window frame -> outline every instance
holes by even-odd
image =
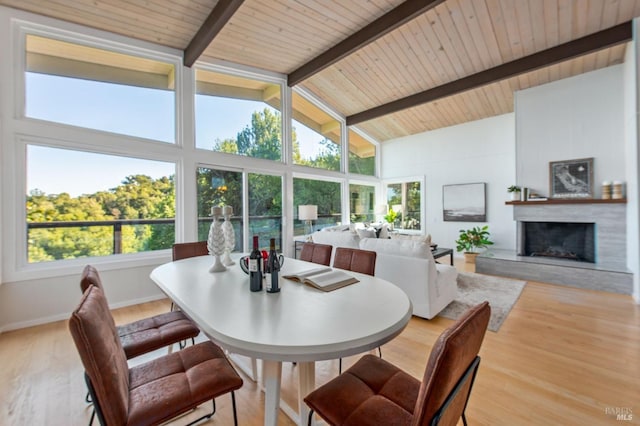
[[[195,240],[198,228],[192,218],[197,215],[195,173],[196,167],[225,168],[251,173],[282,176],[283,194],[283,251],[285,255],[293,255],[293,226],[293,177],[340,183],[341,195],[341,222],[348,223],[349,193],[348,144],[341,143],[341,171],[332,171],[292,164],[291,139],[291,98],[293,89],[341,123],[341,141],[348,141],[346,119],[317,98],[304,90],[287,87],[286,75],[217,60],[203,60],[196,63],[198,68],[280,84],[282,100],[282,162],[201,150],[195,147],[195,69],[182,67],[182,51],[79,25],[0,6],[0,46],[8,60],[0,63],[0,92],[5,94],[0,100],[0,115],[4,117],[1,124],[0,175],[0,203],[4,208],[0,213],[1,282],[16,282],[40,279],[55,285],[58,277],[74,276],[82,265],[90,262],[103,270],[146,269],[171,260],[171,251],[167,250],[27,264],[26,209],[25,203],[27,171],[26,162],[27,144],[172,163],[175,167],[175,230],[177,242]],[[26,117],[25,112],[26,33],[175,64],[175,141],[171,143]],[[378,176],[354,175],[365,184],[381,184]],[[373,141],[378,147],[376,154],[376,172],[380,171],[380,145]]]
[[[224,64],[219,61],[208,63],[197,61],[193,68],[194,72],[191,75],[193,82],[193,88],[191,101],[193,106],[193,145],[194,149],[200,152],[212,152],[221,155],[231,157],[241,157],[262,162],[261,161],[279,164],[286,164],[290,163],[289,146],[291,141],[290,136],[285,131],[290,132],[290,127],[285,127],[287,120],[287,115],[285,112],[289,104],[285,99],[290,91],[286,90],[286,79],[277,74],[264,71],[260,73],[247,67],[233,67],[228,64]],[[197,81],[195,75],[196,69],[242,78],[255,80],[271,84],[279,85],[282,102],[280,114],[281,126],[281,158],[279,161],[269,160],[255,157],[243,156],[200,148],[196,146],[195,134],[197,126],[195,105],[196,87]]]
[[[180,51],[164,48],[98,31],[87,31],[82,27],[71,24],[58,24],[55,20],[39,17],[27,20],[6,17],[0,14],[0,18],[11,23],[4,33],[12,35],[0,40],[8,55],[14,62],[12,67],[2,69],[5,79],[2,88],[10,87],[2,108],[13,113],[4,123],[2,149],[2,206],[16,206],[2,211],[2,251],[5,257],[2,266],[2,281],[19,281],[48,278],[67,274],[90,262],[104,270],[154,265],[170,256],[170,249],[163,250],[95,257],[59,260],[48,262],[29,263],[27,255],[27,232],[25,199],[27,192],[27,147],[31,145],[170,163],[175,166],[176,204],[176,240],[181,233],[182,213],[179,208],[178,189],[181,184],[180,170],[182,163],[181,154],[184,129],[180,119],[183,115],[182,89],[184,85]],[[175,70],[175,86],[174,101],[175,131],[173,143],[27,117],[26,114],[26,38],[28,34],[39,36],[164,62],[172,64]]]
[[[110,134],[135,140],[146,141],[171,145],[179,145],[180,137],[182,133],[182,122],[179,118],[183,116],[182,105],[180,100],[183,77],[183,68],[180,56],[174,54],[159,52],[113,41],[108,38],[99,38],[91,37],[82,33],[63,31],[57,28],[45,27],[28,22],[14,23],[15,27],[13,33],[17,41],[14,46],[16,47],[13,55],[15,63],[20,65],[16,67],[14,76],[16,84],[15,89],[16,103],[15,117],[20,120],[29,121],[49,125]],[[174,130],[173,141],[156,141],[152,139],[79,126],[30,117],[26,116],[26,42],[27,34],[61,41],[86,47],[99,49],[107,51],[171,64],[174,68]]]
[[[288,136],[289,142],[288,146],[291,152],[288,157],[290,164],[308,171],[307,173],[313,173],[317,171],[321,173],[331,173],[348,174],[348,145],[344,143],[347,139],[347,133],[346,118],[335,112],[327,105],[317,97],[310,92],[297,86],[291,89],[291,95],[288,99],[290,104],[290,114],[287,121],[289,125],[288,132]],[[293,93],[299,96],[319,109],[338,122],[340,126],[340,170],[332,170],[293,163],[292,134],[294,125],[293,122]]]
[[[412,176],[397,178],[384,179],[381,183],[381,188],[382,198],[387,204],[387,186],[395,184],[403,184],[415,182],[419,182],[421,187],[420,190],[420,229],[416,230],[414,229],[396,228],[404,233],[422,235],[426,235],[426,219],[427,221],[425,206],[426,208],[426,192],[425,183],[426,179],[424,175],[420,175],[416,176]]]

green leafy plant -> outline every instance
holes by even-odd
[[[384,216],[384,220],[388,223],[393,224],[395,221],[398,215],[397,214],[393,209],[389,209],[388,213]]]
[[[459,238],[455,241],[457,252],[477,252],[477,250],[495,244],[489,240],[490,235],[487,225],[481,227],[477,226],[467,230],[460,230]]]
[[[521,187],[514,185],[507,187],[507,191],[510,193],[517,192],[521,192]]]

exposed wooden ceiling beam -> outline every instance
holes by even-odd
[[[406,1],[369,24],[292,72],[288,76],[288,85],[291,87],[299,83],[370,43],[399,27],[418,16],[435,7],[446,0],[408,0]]]
[[[580,56],[632,40],[632,23],[629,21],[581,38],[536,53],[477,73],[379,106],[351,115],[346,118],[347,125],[353,125],[422,104],[496,82]]]
[[[184,66],[191,67],[213,40],[241,5],[244,0],[219,0],[205,21],[184,51]]]

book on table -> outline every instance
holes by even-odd
[[[327,267],[323,267],[321,268],[316,268],[298,273],[282,276],[284,278],[304,283],[323,291],[330,291],[355,283],[359,282],[359,280],[343,271]]]

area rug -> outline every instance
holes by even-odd
[[[455,300],[448,305],[439,315],[451,319],[456,319],[469,308],[486,300],[489,301],[491,309],[491,316],[488,328],[491,331],[497,332],[519,297],[527,281],[522,281],[499,277],[472,273],[459,272],[457,280],[458,290],[458,295]]]

